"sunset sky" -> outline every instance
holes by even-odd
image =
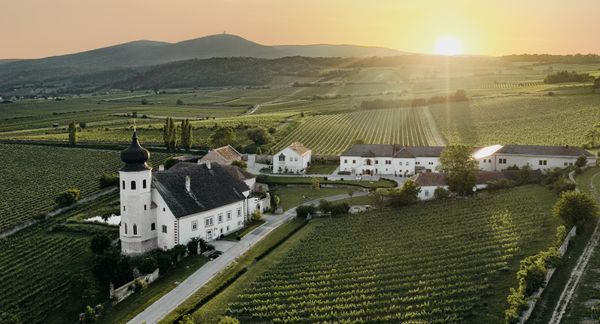
[[[497,55],[517,53],[547,53],[560,54],[583,53],[600,53],[600,0],[505,0],[501,1],[471,0],[436,1],[430,0],[240,0],[0,0],[2,15],[0,19],[0,58],[34,58],[75,52],[142,39],[175,42],[226,31],[265,45],[326,43],[383,46],[405,51],[433,53],[441,40],[458,40],[461,53]]]

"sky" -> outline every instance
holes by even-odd
[[[600,53],[600,1],[596,0],[381,0],[98,0],[0,0],[0,58],[35,58],[77,52],[142,39],[174,42],[219,33],[235,34],[265,45],[328,43],[380,46],[411,52],[431,53],[440,47],[440,40],[449,40],[465,54],[499,55],[529,53],[572,54],[577,53]]]

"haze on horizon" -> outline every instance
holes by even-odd
[[[152,0],[88,0],[4,0],[2,21],[0,19],[0,58],[36,58],[78,52],[141,39],[174,42],[224,32],[239,35],[249,40],[268,45],[329,43],[388,47],[408,52],[433,53],[441,40],[452,38],[460,42],[461,53],[468,54],[499,55],[529,53],[574,54],[600,53],[597,14],[600,10],[600,0],[575,0],[568,2],[557,0],[507,0],[500,2],[488,0],[477,1],[461,0],[453,1],[431,0],[380,0],[376,2],[364,0],[295,1],[269,0],[225,0],[215,1],[179,0],[168,1]]]

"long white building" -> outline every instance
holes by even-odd
[[[158,248],[166,250],[180,244],[186,244],[193,238],[200,238],[209,241],[236,231],[242,228],[254,210],[269,207],[260,205],[266,201],[251,194],[255,184],[255,177],[235,166],[199,161],[198,163],[180,162],[168,169],[155,172],[148,166],[149,152],[140,145],[134,131],[131,145],[121,153],[121,158],[125,165],[119,172],[120,180],[120,197],[121,213],[120,236],[122,252],[129,255],[140,254]]]
[[[423,147],[405,146],[390,144],[355,144],[348,150],[341,154],[339,171],[360,175],[392,175],[402,177],[409,177],[421,172],[436,172],[439,163],[439,159],[444,147],[440,146]],[[547,170],[558,167],[562,168],[574,164],[579,156],[586,156],[588,165],[595,165],[596,161],[591,153],[579,147],[563,146],[506,145],[494,145],[486,147],[474,149],[473,156],[479,163],[480,171],[500,171],[514,165],[521,167],[528,165],[533,169]]]

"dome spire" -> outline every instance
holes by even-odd
[[[120,171],[139,171],[146,170],[150,169],[146,162],[147,162],[150,156],[149,151],[142,147],[139,143],[137,135],[137,131],[134,130],[132,137],[132,141],[129,147],[121,152],[121,160],[126,164]]]

